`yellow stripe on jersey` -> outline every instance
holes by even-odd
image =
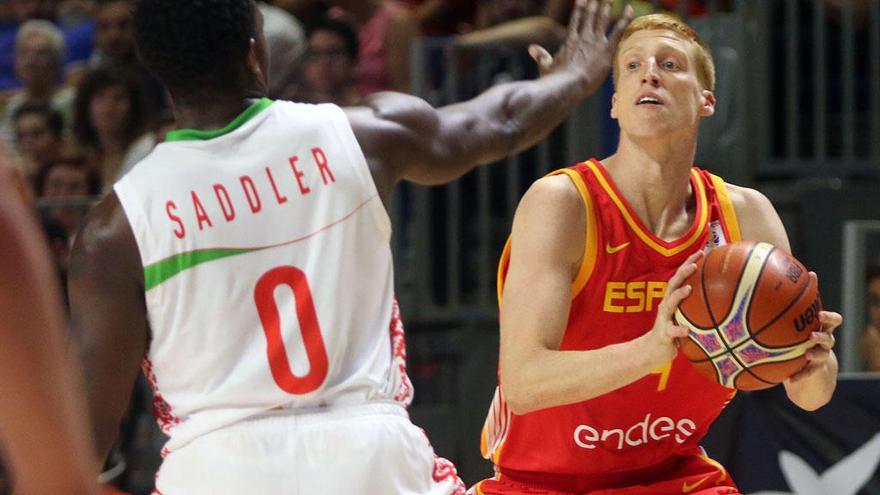
[[[573,283],[571,288],[572,298],[574,298],[582,291],[594,269],[597,258],[598,251],[597,224],[595,214],[595,210],[590,193],[581,175],[577,171],[570,169],[560,169],[547,175],[557,175],[566,174],[576,187],[580,194],[584,203],[586,218],[586,244],[581,265]]]
[[[733,204],[729,196],[726,184],[721,178],[713,174],[709,174],[716,192],[716,196],[721,207],[722,213],[727,230],[731,238],[728,239],[731,243],[741,241],[742,239],[741,233]]]
[[[615,204],[635,234],[648,246],[664,256],[673,256],[691,247],[703,234],[708,218],[708,208],[705,187],[696,170],[692,170],[691,174],[696,185],[696,191],[700,214],[697,227],[689,238],[681,243],[671,248],[667,248],[656,242],[632,216],[621,199],[594,162],[590,160],[587,164],[603,188]]]
[[[506,269],[509,263],[512,237],[509,236],[504,246],[498,267],[497,276],[497,293],[499,308],[501,304],[504,281],[505,281]]]
[[[544,177],[564,174],[568,176],[579,192],[583,200],[586,214],[586,244],[581,265],[571,286],[572,300],[582,291],[594,269],[598,253],[597,224],[591,196],[583,179],[577,171],[567,168],[554,171]],[[501,304],[505,274],[510,259],[511,245],[511,237],[508,237],[501,255],[497,275],[497,294],[499,306]]]

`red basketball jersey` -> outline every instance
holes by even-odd
[[[531,480],[557,490],[584,492],[657,481],[670,456],[699,454],[698,442],[732,397],[734,391],[717,385],[700,374],[680,352],[672,364],[622,388],[587,401],[518,415],[511,413],[504,402],[503,384],[499,384],[483,429],[481,445],[484,456],[495,463],[497,476]],[[664,241],[645,228],[598,160],[591,160],[550,175],[567,174],[580,192],[588,215],[584,260],[572,286],[572,306],[560,350],[590,350],[635,339],[651,329],[668,280],[692,253],[740,240],[739,226],[723,180],[694,167],[690,179],[696,202],[696,217],[688,232],[675,242]],[[499,299],[509,263],[510,245],[509,240],[499,265]]]

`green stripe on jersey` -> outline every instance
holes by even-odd
[[[258,248],[254,249],[210,249],[186,252],[182,253],[152,264],[144,268],[144,273],[145,291],[148,291],[157,286],[181,272],[194,267],[200,264],[232,256],[249,253],[261,249]]]
[[[226,126],[220,129],[211,130],[183,129],[174,130],[167,133],[166,138],[167,142],[177,141],[210,140],[229,133],[237,129],[253,118],[271,105],[273,101],[267,98],[261,98],[251,105]]]

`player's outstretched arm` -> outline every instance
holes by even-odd
[[[695,262],[701,253],[689,258],[669,281],[667,294],[660,304],[655,325],[648,333],[634,340],[590,351],[559,351],[571,308],[572,284],[583,260],[588,216],[583,202],[573,183],[565,176],[553,176],[538,180],[523,197],[514,219],[510,260],[501,303],[500,382],[507,404],[515,414],[583,401],[617,389],[633,382],[672,361],[677,351],[675,340],[687,335],[687,330],[673,323],[672,314],[682,299],[689,294],[689,286],[682,287],[682,283],[696,268]],[[587,331],[609,331],[598,327]]]
[[[77,375],[75,367],[63,350],[63,321],[59,288],[55,276],[48,263],[50,256],[28,211],[19,203],[13,189],[4,179],[0,178],[0,440],[10,461],[17,493],[28,494],[46,493],[79,495],[95,493],[97,486],[94,477],[90,476],[88,461],[92,448],[88,438],[81,382]]]
[[[839,313],[828,311],[820,311],[819,318],[823,325],[822,331],[812,333],[811,339],[815,345],[806,352],[808,363],[804,369],[783,382],[789,399],[804,410],[816,410],[830,401],[836,386],[839,365],[833,349],[835,342],[833,332],[842,322],[842,317]],[[790,253],[791,249],[787,234],[780,218],[769,200],[762,194],[756,190],[730,185],[728,189],[741,227],[743,240],[751,240],[769,243]],[[815,273],[810,274],[815,277]]]
[[[535,144],[565,119],[582,100],[601,86],[609,71],[617,44],[632,15],[631,9],[616,23],[611,33],[606,36],[611,20],[611,0],[579,0],[572,18],[565,43],[554,57],[537,45],[530,46],[530,53],[539,65],[542,75],[539,79],[499,85],[468,101],[436,109],[417,97],[393,93],[380,93],[367,99],[364,106],[347,110],[349,120],[369,162],[380,191],[385,195],[401,178],[427,184],[439,184],[451,181],[478,165],[492,162]]]
[[[86,387],[86,393],[90,410],[98,462],[103,462],[118,435],[120,423],[127,410],[131,394],[144,354],[148,337],[142,268],[135,239],[116,195],[112,193],[90,212],[72,250],[68,282],[73,332],[80,356]],[[95,475],[101,468],[93,465]]]

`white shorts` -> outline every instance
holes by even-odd
[[[394,404],[382,403],[340,408],[312,413],[287,414],[247,420],[199,437],[166,457],[157,475],[155,495],[307,495],[322,494],[383,495],[464,495],[465,489],[451,462],[436,456],[424,432],[411,423],[404,407]]]

